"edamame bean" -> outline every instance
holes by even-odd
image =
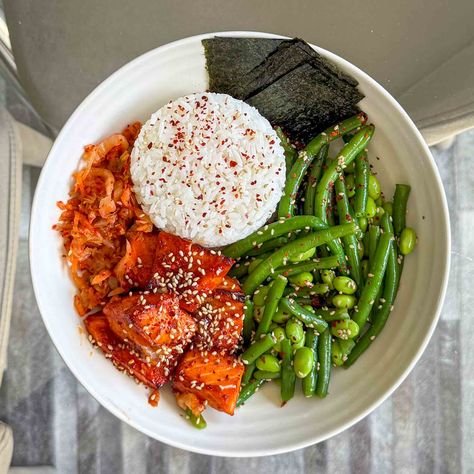
[[[285,330],[281,327],[278,327],[273,330],[273,334],[275,339],[277,342],[274,344],[273,349],[277,352],[281,352],[281,342],[286,336]],[[289,314],[288,317],[289,319]]]
[[[267,295],[269,291],[269,286],[260,286],[254,293],[253,297],[253,301],[256,306],[264,306]]]
[[[256,365],[257,369],[264,371],[273,372],[279,372],[280,370],[280,365],[278,360],[275,356],[267,354],[262,354],[256,361]]]
[[[371,198],[375,200],[376,200],[380,197],[381,193],[381,189],[380,184],[378,180],[375,176],[371,174],[369,177],[368,184],[368,193]]]
[[[298,263],[307,260],[311,259],[315,254],[316,253],[316,249],[315,247],[307,251],[293,256],[289,258],[289,261],[293,263]]]
[[[334,366],[342,366],[344,362],[343,359],[343,355],[338,340],[332,340],[331,347],[332,345],[332,362]]]
[[[355,194],[355,182],[354,175],[350,174],[345,177],[345,179],[346,189],[348,198],[352,198]]]
[[[304,339],[304,332],[303,327],[301,322],[295,318],[291,318],[291,319],[287,321],[285,328],[286,335],[290,340],[292,344],[297,343]]]
[[[346,320],[335,321],[331,323],[331,334],[335,337],[346,340],[355,338],[359,333],[359,327],[356,322],[350,319],[344,319]],[[258,362],[257,365],[258,368]]]
[[[297,351],[297,350],[305,345],[305,339],[303,338],[302,340],[296,343],[292,344],[292,350],[293,352]]]
[[[314,357],[313,350],[308,347],[301,347],[296,351],[294,355],[293,366],[295,373],[298,378],[303,378],[307,376],[311,371],[313,367],[314,361]]]
[[[350,309],[354,307],[356,303],[356,299],[353,295],[349,295],[339,294],[333,297],[332,301],[333,305],[337,308],[341,308]]]
[[[365,217],[361,217],[357,219],[358,225],[361,231],[364,233],[367,231],[368,223],[368,219]]]
[[[365,216],[368,218],[372,218],[376,215],[377,207],[373,199],[369,196],[367,199],[366,209]]]
[[[334,289],[342,293],[347,295],[351,295],[355,293],[357,290],[357,285],[354,280],[353,281],[350,277],[342,276],[337,276],[333,281],[333,283]]]
[[[312,283],[313,279],[313,275],[309,272],[301,272],[301,273],[294,275],[289,276],[288,279],[291,284],[295,286],[302,287]]]
[[[286,323],[290,317],[290,313],[287,312],[279,308],[278,308],[276,312],[274,314],[272,318],[272,319],[275,323],[282,324]]]
[[[303,308],[308,311],[313,312],[311,313],[315,314],[315,312],[314,308],[310,305],[304,305]]]
[[[207,424],[201,413],[199,416],[195,416],[192,411],[188,408],[187,408],[185,412],[185,418],[196,428],[202,430],[200,429],[205,429],[207,426]]]
[[[321,274],[321,278],[323,282],[324,283],[328,285],[329,289],[334,289],[333,285],[333,281],[335,277],[335,272],[332,270],[322,270],[320,274]]]
[[[414,249],[416,242],[417,237],[414,229],[409,227],[405,227],[400,234],[399,245],[400,250],[403,255],[407,255],[411,253]]]

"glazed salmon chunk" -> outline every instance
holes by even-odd
[[[206,299],[224,280],[234,261],[222,255],[217,251],[207,249],[188,240],[164,232],[160,232],[157,244],[153,277],[151,287],[157,287],[179,295],[181,307],[190,312],[194,312]]]
[[[244,366],[234,355],[217,353],[216,351],[202,351],[195,347],[187,351],[181,360],[176,370],[173,381],[173,387],[178,403],[182,407],[189,400],[191,410],[196,410],[196,399],[218,410],[233,416],[240,390],[241,380],[244,370]],[[195,397],[184,395],[192,393]]]
[[[193,318],[179,307],[178,298],[174,295],[145,292],[139,294],[135,294],[125,297],[115,297],[104,307],[103,311],[109,323],[111,330],[119,337],[134,344],[149,360],[154,360],[171,371],[177,362],[179,355],[183,353],[191,341],[196,331],[197,326]]]
[[[157,389],[167,383],[170,378],[170,374],[165,365],[159,365],[148,362],[129,344],[120,339],[111,329],[106,317],[101,313],[97,313],[87,317],[84,321],[85,327],[89,335],[89,339],[93,344],[97,345],[119,370],[124,372],[132,377],[137,381],[142,383],[153,389]]]
[[[244,307],[245,296],[239,292],[233,292],[222,290],[216,290],[194,314],[197,324],[197,333],[195,339],[195,343],[197,347],[203,350],[214,350],[220,352],[225,351],[233,353],[238,349],[243,325]]]

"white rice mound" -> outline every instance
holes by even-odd
[[[264,225],[275,210],[282,195],[285,182],[285,164],[284,151],[276,134],[270,124],[255,108],[226,94],[197,93],[172,101],[154,113],[142,128],[134,146],[131,157],[131,174],[137,199],[156,227],[208,247],[219,247],[240,240]]]

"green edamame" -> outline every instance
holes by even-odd
[[[346,340],[347,339],[352,339],[358,336],[359,332],[359,327],[356,322],[350,319],[343,320],[337,321],[332,322],[331,327],[331,334],[335,337]]]
[[[294,355],[293,366],[295,373],[298,378],[305,378],[311,371],[313,367],[314,361],[313,349],[304,346],[300,348],[296,351]]]
[[[269,286],[261,286],[254,292],[253,297],[253,301],[256,306],[264,306],[265,304],[266,298],[270,289]]]
[[[414,229],[409,227],[405,227],[400,234],[399,243],[400,252],[404,255],[408,255],[414,250],[416,243],[417,238],[416,233]]]
[[[335,307],[341,309],[352,309],[355,305],[357,301],[355,297],[353,295],[337,294],[332,298],[332,302]]]
[[[290,318],[292,319],[288,320],[285,326],[285,331],[287,336],[292,343],[298,343],[304,339],[304,330],[301,322],[295,318]]]
[[[349,295],[354,294],[357,290],[357,285],[355,281],[348,277],[344,276],[339,276],[333,279],[333,283],[334,289],[344,294]]]
[[[275,356],[268,354],[262,354],[256,361],[256,368],[262,371],[275,372],[280,372],[280,365],[278,360]]]
[[[312,274],[308,272],[302,272],[288,277],[289,282],[293,285],[299,287],[307,286],[307,285],[311,284],[314,278]]]
[[[381,195],[381,187],[379,181],[375,176],[376,175],[370,174],[368,182],[368,193],[371,198],[375,200],[379,199]]]

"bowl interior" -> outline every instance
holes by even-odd
[[[80,328],[81,323],[73,308],[74,287],[60,257],[63,243],[52,227],[58,217],[57,201],[67,199],[72,171],[77,169],[83,145],[95,142],[135,120],[146,120],[150,114],[171,99],[207,88],[207,76],[200,36],[176,42],[148,53],[125,66],[98,87],[79,107],[62,130],[43,169],[36,192],[31,222],[30,253],[33,282],[40,311],[52,339],[66,363],[80,381],[98,401],[123,420],[149,435],[171,445],[199,452],[227,456],[255,456],[289,451],[323,440],[353,424],[373,409],[398,386],[421,354],[435,326],[445,290],[449,260],[449,233],[447,209],[443,189],[432,158],[419,133],[400,106],[374,81],[351,64],[326,51],[321,52],[358,79],[365,96],[362,107],[376,126],[375,136],[369,148],[369,154],[388,197],[392,196],[396,182],[411,183],[412,189],[407,220],[418,232],[419,244],[415,252],[407,259],[395,308],[383,332],[370,349],[350,370],[335,369],[327,400],[305,399],[301,394],[283,408],[279,407],[278,386],[266,386],[232,418],[209,409],[206,415],[208,429],[198,433],[182,419],[169,389],[163,391],[161,402],[156,409],[148,405],[145,390],[116,370],[100,353],[93,350]],[[228,35],[258,36],[263,34],[233,32]]]

